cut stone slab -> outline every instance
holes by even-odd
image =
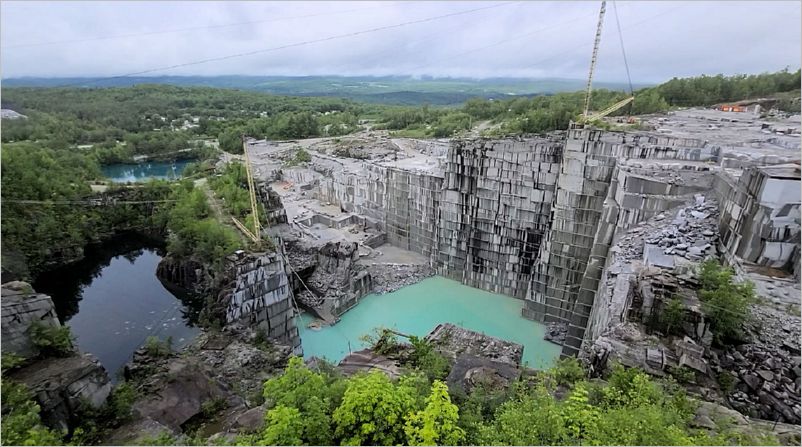
[[[758,370],[757,373],[762,379],[769,382],[773,380],[774,376],[772,372],[765,370]]]
[[[674,268],[674,257],[670,255],[666,255],[663,251],[663,249],[657,245],[653,244],[644,244],[644,256],[643,261],[646,266],[654,266],[668,268]]]
[[[762,384],[760,379],[756,376],[749,374],[746,375],[742,377],[744,381],[752,390],[757,391],[761,389]]]
[[[208,401],[218,399],[228,399],[230,394],[202,365],[185,359],[176,359],[171,361],[167,373],[154,384],[156,391],[150,394],[145,398],[134,403],[132,408],[135,416],[144,419],[148,418],[177,431],[181,430],[182,425],[193,417],[201,413],[203,404]]]
[[[351,353],[338,363],[338,368],[346,375],[352,375],[361,372],[365,372],[373,370],[378,370],[384,373],[394,380],[401,376],[401,371],[397,362],[386,357],[375,353],[369,349],[364,349]]]

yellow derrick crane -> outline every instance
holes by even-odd
[[[622,108],[634,100],[634,96],[631,96],[597,113],[590,114],[590,106],[592,90],[592,81],[596,63],[606,8],[606,1],[602,1],[599,16],[590,66],[585,98],[583,114],[580,118],[580,123],[589,123],[602,118]]]
[[[242,141],[247,181],[253,221],[253,230],[247,229],[249,228],[233,216],[232,219],[237,227],[249,238],[256,243],[261,242],[261,227],[259,219],[258,204],[256,197],[255,187],[251,167],[247,146],[243,135]]]

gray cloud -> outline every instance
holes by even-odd
[[[22,2],[3,1],[1,7],[2,76],[110,76],[294,44],[498,4],[491,2]],[[150,73],[177,75],[213,75],[236,74],[259,75],[381,75],[400,74],[481,77],[509,76],[585,78],[595,30],[599,2],[516,2],[483,11],[292,48]],[[800,2],[617,2],[633,82],[660,82],[676,75],[753,73],[799,67],[802,47]],[[597,73],[598,80],[617,81],[626,79],[612,2],[608,2]]]

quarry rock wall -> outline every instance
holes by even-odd
[[[720,249],[731,264],[737,263],[736,258],[753,264],[780,269],[793,273],[796,278],[800,279],[800,198],[799,181],[800,171],[797,164],[747,168],[736,181],[724,171],[718,177],[715,188],[721,203],[721,211],[719,224],[720,240]]]
[[[759,264],[798,272],[799,244],[799,200],[785,201],[784,171],[748,170],[737,186],[724,180],[718,163],[722,149],[699,140],[658,135],[608,132],[573,123],[566,134],[529,138],[453,140],[445,153],[438,144],[426,149],[425,157],[440,156],[441,163],[425,167],[409,157],[393,161],[326,159],[313,169],[319,174],[313,196],[372,222],[382,233],[381,241],[424,255],[438,274],[477,288],[524,299],[523,317],[561,325],[568,330],[563,345],[563,355],[577,355],[584,340],[614,320],[622,320],[631,278],[626,272],[604,272],[611,264],[610,247],[629,228],[693,199],[694,194],[713,190],[727,211],[721,215],[721,222],[735,220],[728,234],[722,231],[722,243],[732,254]]]
[[[345,211],[355,213],[382,223],[386,222],[387,178],[387,168],[375,164],[362,162],[359,169],[351,171],[345,169],[332,175],[320,179],[317,192],[317,199],[338,205]]]
[[[386,235],[386,242],[399,247],[425,255],[434,261],[437,244],[437,221],[443,178],[437,173],[419,172],[384,166],[364,161],[356,172],[343,171],[321,180],[318,189],[318,200],[334,203],[346,211],[359,214],[373,220]]]
[[[562,156],[562,143],[558,140],[542,138],[523,140],[479,140],[454,142],[447,156],[438,223],[438,273],[471,286],[519,298],[525,297],[532,281],[533,269],[542,242],[548,231],[552,203]]]
[[[43,421],[50,426],[62,430],[74,428],[80,423],[79,417],[84,410],[101,408],[111,391],[111,383],[107,372],[94,356],[77,352],[61,357],[49,357],[36,346],[31,337],[31,326],[35,323],[53,327],[61,327],[51,296],[36,293],[28,283],[16,281],[2,284],[2,355],[17,355],[26,360],[24,367],[3,374],[13,380],[27,385],[40,406]]]
[[[554,200],[551,226],[546,242],[542,245],[535,277],[523,311],[523,316],[540,321],[560,323],[568,327],[562,355],[577,355],[583,342],[607,260],[609,249],[617,232],[673,204],[672,193],[682,195],[692,192],[695,188],[682,188],[646,179],[630,169],[618,167],[621,162],[634,159],[673,160],[688,162],[700,162],[717,159],[720,150],[698,140],[657,136],[604,132],[573,123],[568,132]]]

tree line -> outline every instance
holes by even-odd
[[[584,92],[492,99],[474,98],[457,107],[406,107],[378,104],[366,104],[333,97],[290,97],[226,89],[161,85],[139,85],[126,88],[3,88],[2,106],[26,114],[30,118],[4,121],[2,142],[39,141],[51,148],[63,148],[76,145],[93,145],[102,160],[117,160],[139,154],[152,155],[191,147],[198,138],[218,138],[224,151],[241,152],[238,139],[243,133],[257,138],[288,139],[344,135],[358,130],[362,120],[371,120],[376,128],[383,128],[417,137],[448,137],[471,128],[478,120],[489,120],[498,125],[500,134],[538,133],[567,128],[568,123],[582,112]],[[756,75],[702,76],[670,80],[662,84],[635,92],[635,101],[616,114],[642,114],[664,112],[675,106],[708,106],[716,103],[790,93],[776,103],[778,107],[791,111],[799,109],[800,70],[791,72],[787,70]],[[591,109],[600,110],[626,97],[626,92],[600,89],[593,92]]]

